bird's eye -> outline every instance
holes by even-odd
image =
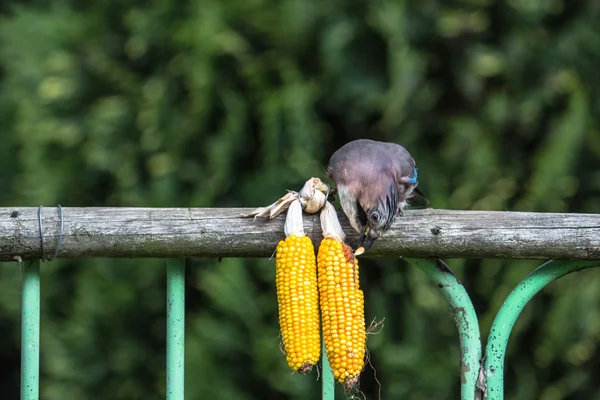
[[[372,223],[378,223],[380,219],[380,216],[379,212],[375,211],[370,214],[370,219]]]

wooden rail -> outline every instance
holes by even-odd
[[[63,208],[63,237],[58,258],[103,257],[123,257],[128,258],[151,257],[270,257],[283,234],[284,215],[272,220],[244,218],[240,215],[250,210],[237,208]],[[380,238],[365,256],[390,257],[491,258],[567,259],[571,260],[600,259],[600,215],[515,212],[460,211],[428,209],[405,212],[404,217],[399,217],[388,232]],[[17,256],[24,260],[40,258],[42,253],[38,207],[0,207],[0,261],[14,261]],[[59,240],[61,222],[58,207],[43,207],[43,233],[47,255],[53,255]],[[314,240],[316,247],[321,239],[319,215],[306,215],[304,224],[306,231]],[[350,227],[344,215],[340,211],[340,220],[348,236],[348,243],[356,247],[358,236]]]

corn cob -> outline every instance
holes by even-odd
[[[317,257],[318,265],[318,281],[325,348],[335,378],[344,385],[345,390],[349,391],[357,385],[359,376],[364,366],[366,346],[366,336],[364,314],[364,293],[359,289],[358,262],[354,256],[351,248],[343,242],[344,236],[332,205],[327,203],[327,209],[322,211],[321,218],[325,238],[321,243]]]
[[[319,359],[321,347],[316,267],[314,247],[310,238],[304,235],[302,224],[302,211],[300,202],[296,200],[289,207],[285,229],[287,238],[279,242],[276,252],[276,281],[280,328],[287,362],[290,368],[303,374],[310,372]]]

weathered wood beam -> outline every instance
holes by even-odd
[[[279,240],[283,238],[284,215],[272,220],[244,218],[239,215],[250,210],[235,208],[200,208],[192,209],[170,208],[65,208],[63,239],[58,258],[103,257],[264,257],[271,256]],[[485,258],[600,259],[600,215],[514,212],[457,211],[429,209],[405,212],[404,217],[399,217],[388,232],[380,238],[365,256],[393,257]],[[40,258],[42,253],[39,229],[38,208],[9,207],[0,209],[0,261],[13,261],[17,255],[23,259]],[[45,206],[43,210],[43,231],[47,256],[53,255],[58,242],[60,227],[59,210]],[[318,245],[321,238],[319,215],[307,215],[304,223],[306,231]],[[348,236],[348,243],[356,248],[358,236],[350,227],[344,215],[340,212],[340,220]]]

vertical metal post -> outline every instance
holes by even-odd
[[[21,400],[35,400],[39,399],[39,354],[40,332],[40,261],[36,260],[22,263],[22,296],[21,301],[22,309],[21,324],[22,322],[21,335],[21,381],[20,396]]]
[[[333,374],[327,356],[324,343],[322,338],[322,346],[321,344],[322,354],[321,358],[322,362],[322,400],[334,400],[335,396],[335,383]]]
[[[166,384],[167,400],[184,400],[184,372],[185,350],[185,263],[184,259],[169,259],[167,262],[167,373]]]
[[[524,308],[534,296],[550,283],[572,272],[592,267],[600,267],[600,262],[596,261],[549,261],[536,269],[518,284],[509,295],[497,314],[491,328],[486,348],[485,373],[487,384],[487,399],[494,400],[504,400],[504,364],[506,350],[511,331],[517,319]]]
[[[480,361],[482,352],[478,319],[473,305],[463,285],[446,264],[440,260],[422,259],[406,259],[404,260],[418,267],[436,284],[448,301],[458,329],[461,352],[460,368],[461,386],[461,400],[472,400],[476,397],[477,382],[480,366]]]

